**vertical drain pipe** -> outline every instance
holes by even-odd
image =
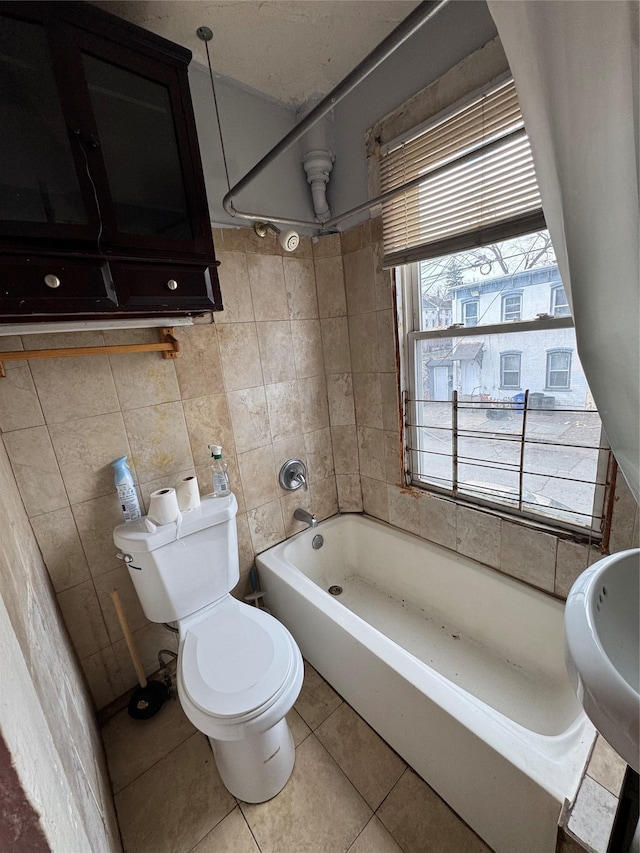
[[[323,116],[315,125],[311,127],[301,140],[302,163],[311,189],[312,200],[316,219],[319,223],[326,223],[331,217],[331,213],[326,197],[326,191],[335,158],[333,151],[332,126],[333,114],[329,113]],[[308,102],[306,114],[312,111],[323,100],[320,95]]]

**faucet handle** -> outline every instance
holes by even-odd
[[[284,463],[279,473],[279,482],[281,487],[288,491],[294,491],[302,487],[307,491],[307,470],[304,462],[300,459],[293,458]]]
[[[302,487],[304,491],[308,491],[308,486],[306,478],[303,472],[298,472],[291,477],[292,481],[297,482]]]

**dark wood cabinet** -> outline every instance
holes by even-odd
[[[222,308],[206,195],[187,76],[191,52],[82,2],[0,2],[0,320],[15,321],[123,316],[184,315]]]

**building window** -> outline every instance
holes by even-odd
[[[570,310],[566,294],[563,285],[558,285],[551,288],[551,308],[550,312],[552,316],[560,317],[563,316],[570,316]]]
[[[502,297],[502,321],[505,322],[517,320],[521,320],[522,310],[522,294],[507,294]]]
[[[502,353],[500,357],[500,389],[519,390],[521,386],[520,378],[521,376],[521,353],[515,352],[510,353]]]
[[[571,369],[571,356],[572,354],[570,350],[555,350],[547,352],[546,373],[546,388],[549,390],[559,390],[566,391],[570,389]]]
[[[401,188],[404,195],[383,203],[384,265],[395,268],[402,308],[405,469],[407,483],[469,503],[586,534],[597,541],[605,529],[609,452],[576,351],[575,335],[549,234],[545,229],[533,165],[512,81],[501,81],[432,118],[397,142],[390,141],[379,149],[381,189],[386,192]],[[421,306],[435,296],[454,324],[438,328],[428,327]],[[564,390],[561,418],[556,416],[553,390]],[[468,298],[482,292],[482,301]]]
[[[464,326],[476,326],[478,322],[478,318],[479,302],[476,300],[472,300],[462,303],[462,318]]]

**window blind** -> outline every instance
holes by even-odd
[[[487,91],[444,118],[437,118],[414,136],[396,145],[391,144],[380,160],[381,192],[397,190],[425,175],[419,184],[383,203],[383,231],[386,266],[407,263],[511,236],[516,233],[545,227],[538,187],[528,139],[526,135],[513,80],[508,80]]]

